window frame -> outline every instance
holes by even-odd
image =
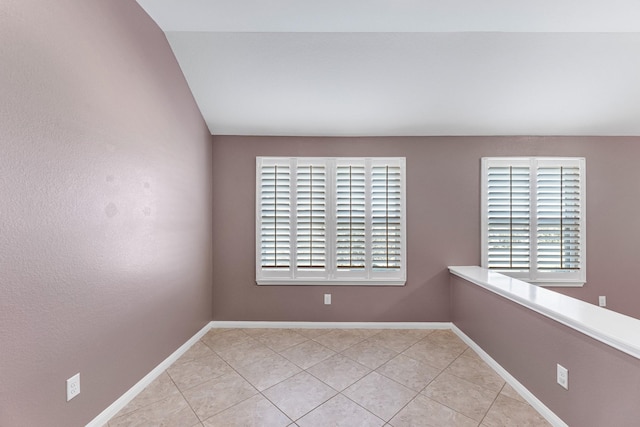
[[[256,161],[256,227],[255,244],[256,284],[261,285],[350,285],[401,286],[406,285],[406,159],[402,157],[278,157],[257,156]],[[303,269],[297,267],[297,188],[296,175],[298,166],[307,164],[324,165],[326,174],[325,189],[326,198],[325,203],[325,268]],[[365,269],[338,269],[336,265],[337,239],[337,168],[344,165],[364,165],[365,172]],[[288,268],[262,268],[262,209],[261,174],[263,165],[285,164],[289,164],[290,182],[290,226],[289,255],[290,263]],[[400,269],[373,269],[372,264],[372,191],[372,168],[381,165],[397,166],[400,170]]]
[[[529,269],[517,271],[497,268],[491,268],[491,270],[537,285],[549,287],[582,287],[586,282],[586,163],[584,157],[482,157],[481,162],[481,266],[489,269],[488,226],[488,173],[490,167],[499,166],[504,167],[508,166],[521,167],[526,164],[529,168]],[[538,225],[538,212],[539,208],[537,200],[538,172],[539,167],[578,167],[580,188],[579,193],[579,204],[580,208],[579,227],[580,251],[579,262],[580,266],[579,270],[568,272],[548,272],[542,271],[537,267]]]

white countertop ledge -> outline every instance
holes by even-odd
[[[634,357],[640,359],[640,320],[564,295],[554,291],[530,284],[478,266],[450,266],[449,271],[453,274],[539,313]]]

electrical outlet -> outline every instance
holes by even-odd
[[[598,302],[600,307],[606,307],[606,296],[599,296],[598,298]]]
[[[327,305],[331,305],[331,294],[324,294],[324,304]]]
[[[75,397],[80,393],[80,373],[77,374],[66,380],[67,401],[69,401]]]
[[[568,376],[568,369],[559,364],[557,364],[557,383],[564,388],[568,390],[568,385],[569,381]]]

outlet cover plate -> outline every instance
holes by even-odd
[[[324,294],[324,304],[327,305],[331,305],[331,294]]]
[[[568,390],[568,369],[559,364],[557,364],[557,383],[564,388]]]
[[[77,374],[66,380],[67,401],[69,401],[75,397],[80,393],[80,373]]]

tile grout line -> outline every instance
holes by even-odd
[[[482,425],[482,424],[487,416],[491,409],[494,405],[500,395],[502,391],[506,385],[506,381],[505,384],[503,386],[492,401],[491,404],[483,416],[479,424],[479,426]]]
[[[375,414],[369,410],[342,393],[343,392],[338,393],[358,406],[371,414],[377,418],[383,421],[386,424],[382,424],[385,425],[389,422],[379,416]]]
[[[335,354],[315,364],[308,368],[302,370],[337,393],[293,421],[297,426],[297,422],[329,401],[340,395],[347,399],[375,417],[380,420],[386,425],[388,422],[381,418],[366,408],[351,399],[347,396],[343,394],[344,390],[354,385],[370,374],[375,371],[353,359],[343,354],[343,352],[356,345],[366,340],[367,338],[363,340],[355,343],[339,352],[323,344],[312,339],[311,340],[328,349],[335,352]],[[351,384],[341,391],[337,390],[307,370],[336,355],[339,355],[369,370],[369,372],[362,377]],[[276,403],[272,402],[271,403],[277,407]],[[372,335],[373,336],[378,335],[376,334]]]
[[[252,387],[256,390],[257,394],[261,394],[261,392],[239,372],[223,357],[212,348],[204,342],[202,342],[224,362],[234,372],[239,376]],[[204,425],[204,422],[223,412],[236,406],[255,396],[254,395],[235,403],[229,407],[222,410],[212,415],[201,421]],[[250,335],[243,331],[250,339],[254,339]],[[227,374],[222,375],[215,378],[219,378]],[[188,401],[185,396],[185,399],[190,406],[190,404]],[[200,419],[200,417],[196,412],[196,416]],[[219,333],[223,334],[224,332]],[[206,382],[211,380],[207,380]]]
[[[422,394],[423,391],[434,381],[444,373],[446,369],[450,367],[456,360],[461,357],[466,350],[465,349],[457,356],[444,368],[426,385],[405,405],[391,417],[390,421],[419,396],[422,395],[427,398],[439,404],[444,406],[457,413],[466,417],[467,418],[471,419],[471,418],[451,407],[438,401],[433,399],[428,396]],[[426,362],[419,361],[418,362],[424,363]],[[456,378],[460,378],[457,375]],[[416,359],[411,358],[415,361]],[[426,364],[430,367],[431,365]],[[440,369],[439,367],[435,369]],[[448,375],[453,375],[452,373]],[[480,424],[478,422],[478,427]],[[408,357],[412,358],[409,355]],[[416,342],[414,345],[418,343]],[[485,415],[486,417],[486,412]],[[484,420],[484,415],[483,418]],[[475,421],[477,420],[472,420]]]
[[[268,401],[279,411],[293,423],[297,425],[296,420],[294,420],[287,414],[274,402],[265,395],[264,391],[268,390],[276,386],[301,373],[306,371],[294,363],[283,356],[277,351],[258,339],[251,336],[252,335],[247,334],[249,338],[254,340],[258,342],[273,351],[277,355],[288,361],[301,370],[301,371],[283,379],[280,381],[266,388],[265,390],[261,391],[252,383],[239,372],[226,360],[222,356],[218,354],[218,356],[230,366],[233,370],[256,390],[259,395],[260,395]],[[248,398],[231,406],[229,409],[247,400],[253,396]],[[286,350],[302,343],[300,343],[282,350],[282,352]],[[310,412],[318,408],[315,407],[308,412]],[[311,340],[310,338],[303,342],[303,343]],[[318,407],[325,403],[326,402],[322,402]],[[335,395],[328,399],[327,401],[334,397]],[[318,379],[321,382],[326,385],[325,383]],[[301,418],[303,417],[299,417],[298,420]],[[212,351],[216,351],[212,349]],[[313,375],[309,373],[309,375]],[[213,416],[218,414],[214,414]]]
[[[179,387],[178,386],[173,378],[169,373],[168,368],[165,371],[176,388],[193,413],[199,421],[199,423],[203,425],[203,421],[192,406],[191,404],[184,394],[181,388]]]

